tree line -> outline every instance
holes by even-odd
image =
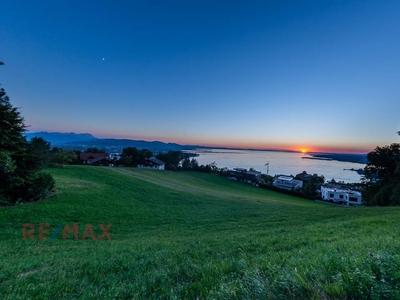
[[[365,168],[365,176],[363,192],[363,199],[366,204],[372,206],[376,205],[383,206],[387,206],[400,205],[400,143],[391,143],[393,144],[382,147],[377,147],[367,155],[367,164]]]
[[[165,163],[165,169],[168,170],[177,171],[181,170],[188,171],[197,171],[211,173],[218,173],[220,170],[217,168],[215,162],[207,165],[199,165],[195,158],[190,158],[189,154],[185,153],[181,151],[172,151],[162,152],[155,155],[150,150],[146,149],[142,149],[140,150],[134,147],[128,147],[123,149],[119,160],[113,160],[117,166],[137,167],[139,164],[143,164],[144,161],[154,156],[155,157]]]

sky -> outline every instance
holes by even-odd
[[[127,138],[212,146],[264,149],[301,150],[327,152],[366,153],[377,147],[400,141],[396,133],[400,128],[400,0],[326,1],[207,1],[26,1],[14,0],[2,2],[0,22],[0,60],[6,64],[0,68],[0,82],[14,106],[19,107],[30,132],[47,131],[90,133],[97,137]]]

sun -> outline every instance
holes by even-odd
[[[303,154],[306,153],[307,153],[307,149],[305,148],[301,148],[300,150]]]

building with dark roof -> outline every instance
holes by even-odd
[[[138,165],[138,168],[157,169],[158,170],[165,170],[165,163],[155,157],[151,157],[151,158],[146,159],[143,163]]]
[[[311,180],[313,177],[313,175],[309,174],[305,171],[303,171],[303,172],[296,175],[295,177],[299,179],[299,180],[306,181]]]
[[[261,172],[256,171],[252,171],[242,168],[235,168],[232,170],[228,170],[227,172],[227,176],[228,178],[240,181],[251,183],[258,183],[258,182],[261,178]]]
[[[112,164],[110,157],[111,156],[107,153],[80,153],[79,159],[82,164],[93,165],[99,165],[108,166],[111,164]]]

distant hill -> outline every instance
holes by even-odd
[[[132,139],[94,139],[96,140],[83,141],[66,143],[60,146],[66,148],[70,148],[78,150],[84,150],[90,147],[96,147],[100,149],[104,149],[108,152],[121,152],[123,148],[130,147],[135,147],[138,149],[147,149],[153,152],[168,151],[172,151],[191,150],[197,148],[203,148],[205,147],[194,145],[182,145],[174,143],[166,143],[158,141],[130,140]]]
[[[68,133],[52,132],[36,132],[28,133],[30,132],[26,133],[26,138],[29,140],[34,137],[40,137],[51,143],[53,147],[54,146],[72,142],[76,142],[92,140],[96,140],[96,139],[92,134],[86,133],[76,133],[72,132]]]
[[[25,134],[28,140],[34,137],[41,137],[52,144],[52,146],[56,146],[62,148],[66,148],[83,151],[90,147],[95,147],[100,149],[104,149],[108,152],[112,153],[117,152],[121,152],[123,148],[130,147],[135,147],[139,149],[148,149],[153,152],[168,151],[173,150],[171,151],[191,150],[197,148],[203,148],[202,146],[192,145],[182,145],[174,143],[166,143],[158,141],[130,140],[132,139],[97,138],[88,133],[76,133],[72,132],[68,133],[52,132],[34,132]]]

